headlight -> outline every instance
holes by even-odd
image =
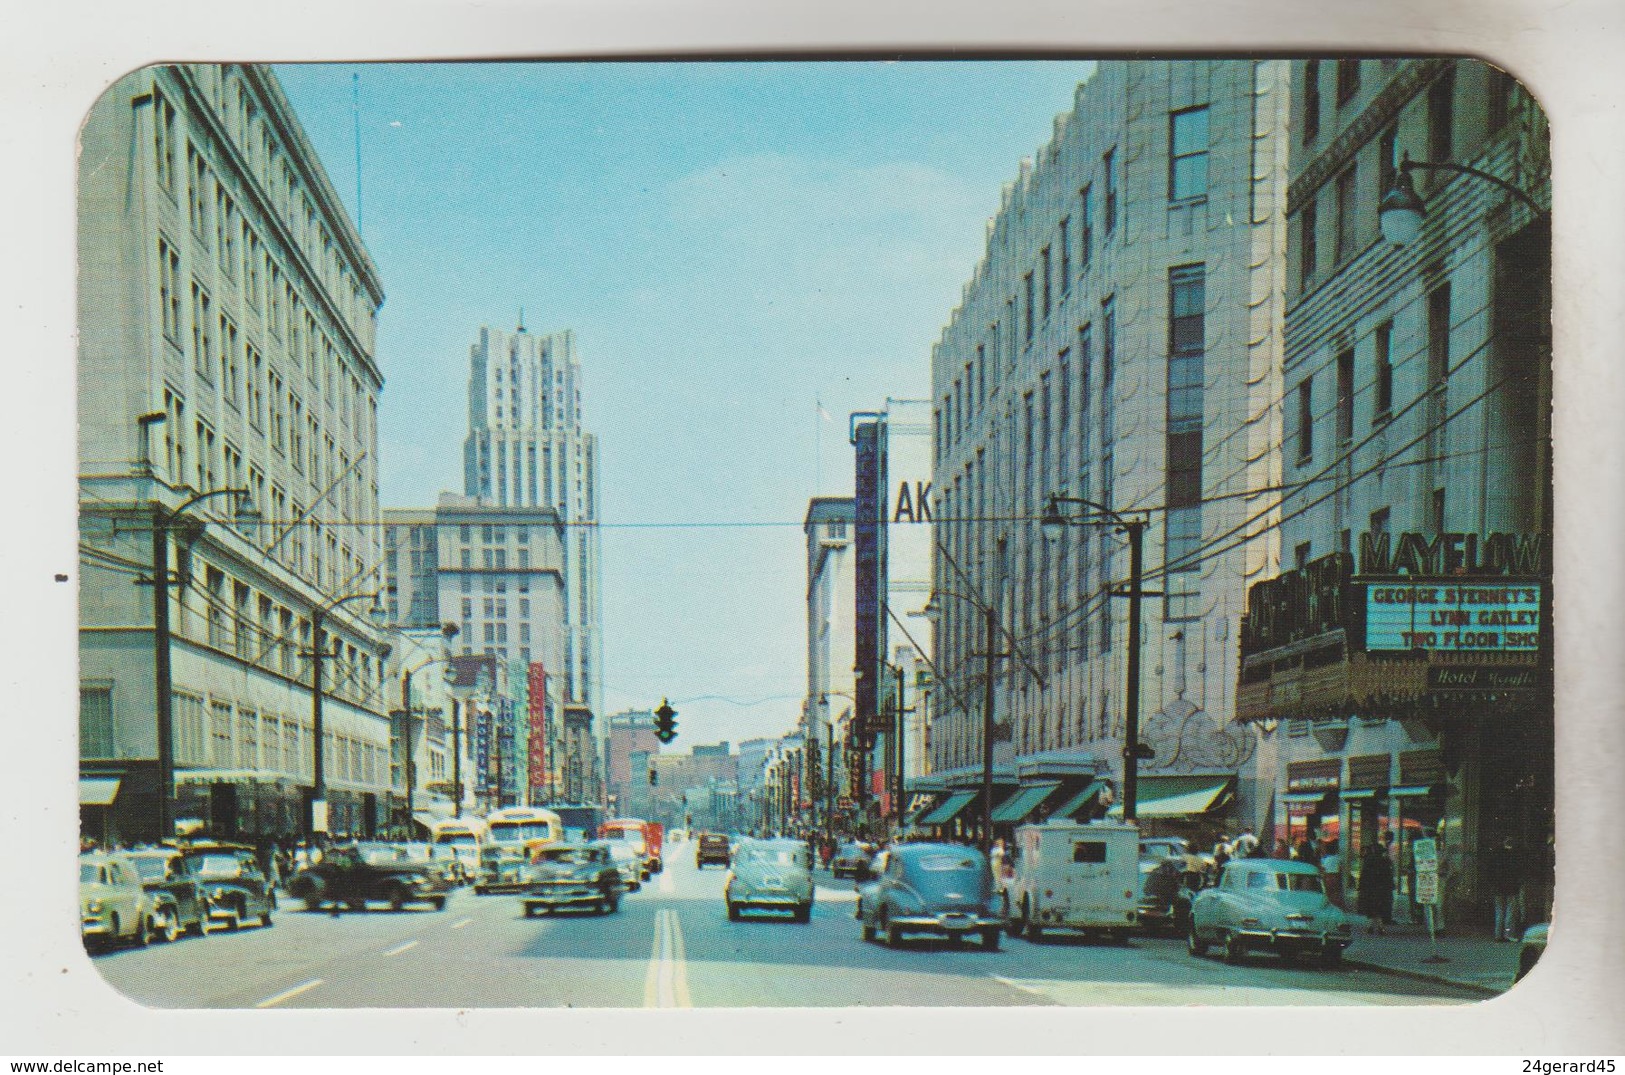
[[[97,899],[92,899],[85,904],[85,910],[87,914],[95,915],[100,913],[103,908],[102,902]]]

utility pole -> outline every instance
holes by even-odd
[[[990,853],[992,841],[992,799],[994,682],[997,635],[997,615],[991,604],[983,608],[985,641],[984,645],[983,748],[981,851],[986,855]]]
[[[1142,518],[1124,519],[1130,543],[1130,570],[1128,622],[1128,640],[1124,758],[1123,817],[1125,822],[1132,823],[1137,820],[1137,787],[1141,745],[1139,739],[1140,691],[1141,608],[1143,565],[1143,536],[1146,520]]]
[[[454,818],[461,818],[462,791],[461,770],[461,732],[459,699],[454,695],[451,700],[452,715],[454,808]]]

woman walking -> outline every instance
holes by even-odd
[[[1392,914],[1393,867],[1387,849],[1385,831],[1383,843],[1373,842],[1362,852],[1356,911],[1368,919],[1367,933],[1385,934],[1385,925],[1391,924]]]

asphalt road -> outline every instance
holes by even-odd
[[[998,953],[919,938],[896,950],[860,941],[851,884],[821,872],[814,915],[807,925],[774,915],[729,923],[722,900],[723,868],[695,869],[691,843],[667,848],[667,871],[624,899],[612,917],[570,912],[525,920],[516,896],[456,893],[445,909],[378,910],[334,916],[307,912],[285,898],[271,928],[256,927],[98,955],[93,962],[113,987],[140,1003],[162,1007],[619,1007],[1129,1005],[1464,1004],[1481,998],[1463,991],[1355,968],[1329,970],[1256,956],[1240,967],[1189,956],[1178,938],[1136,938],[1120,945],[1059,938],[1036,944],[1007,938]]]

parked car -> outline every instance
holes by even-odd
[[[906,933],[933,933],[956,942],[978,933],[986,950],[998,950],[1003,923],[993,888],[989,863],[979,850],[950,844],[921,843],[904,845],[879,853],[871,867],[875,880],[860,887],[857,913],[866,942],[882,936],[888,945],[896,947]]]
[[[207,893],[203,883],[186,871],[184,857],[172,848],[135,850],[127,856],[135,866],[152,903],[153,936],[169,942],[175,941],[184,933],[202,936],[205,931],[209,913]]]
[[[814,897],[810,854],[805,843],[791,840],[748,841],[734,850],[730,872],[725,883],[724,896],[730,921],[739,921],[746,910],[788,910],[796,922],[805,923],[810,920]]]
[[[597,847],[605,851],[618,873],[622,887],[627,891],[634,892],[641,890],[644,874],[642,857],[629,841],[619,840],[595,841],[591,846]]]
[[[1005,889],[1009,934],[1035,940],[1048,928],[1119,937],[1135,926],[1139,897],[1137,861],[1138,831],[1136,825],[1113,822],[1068,823],[1063,820],[1019,827],[1015,831],[1009,865],[1012,871]]]
[[[272,885],[259,868],[255,849],[242,845],[221,843],[189,844],[180,850],[186,874],[200,883],[204,891],[208,923],[222,925],[229,930],[235,930],[250,919],[256,919],[267,928],[273,924],[272,913],[276,906],[276,895]]]
[[[873,850],[863,844],[853,841],[840,844],[831,861],[831,871],[834,878],[849,877],[856,879],[873,856]]]
[[[1550,928],[1549,923],[1538,923],[1525,930],[1521,939],[1518,966],[1514,981],[1519,981],[1530,972],[1545,952]]]
[[[1191,868],[1190,861],[1184,857],[1172,857],[1160,859],[1141,857],[1139,861],[1139,897],[1136,922],[1148,933],[1165,932],[1183,936],[1189,929],[1191,903],[1196,893],[1206,885],[1205,871]]]
[[[696,868],[702,868],[709,863],[729,866],[731,854],[729,836],[707,833],[699,837],[696,847]]]
[[[1250,950],[1270,950],[1287,957],[1305,954],[1318,955],[1327,965],[1336,965],[1352,939],[1351,920],[1328,899],[1318,867],[1310,863],[1272,859],[1231,860],[1222,870],[1217,884],[1198,893],[1192,901],[1188,946],[1191,955],[1204,956],[1211,945],[1220,945],[1227,962],[1239,962]]]
[[[513,846],[487,846],[480,851],[480,873],[472,886],[475,894],[487,894],[501,892],[518,892],[527,887],[529,862],[522,848]]]
[[[318,861],[295,874],[287,886],[290,896],[303,900],[308,910],[317,911],[325,904],[344,905],[353,910],[364,910],[368,902],[385,902],[399,912],[409,903],[427,903],[437,912],[445,907],[449,886],[440,871],[418,863],[401,861],[389,846],[365,847],[352,845],[328,849]]]
[[[421,842],[394,844],[399,861],[421,865],[440,875],[446,882],[448,887],[454,887],[460,883],[463,871],[459,860],[451,847]]]
[[[613,863],[609,850],[604,846],[575,844],[557,844],[542,851],[537,862],[528,868],[527,883],[521,898],[524,916],[528,918],[536,911],[550,912],[561,907],[586,907],[608,914],[616,912],[623,887],[619,868]]]
[[[81,909],[82,938],[87,948],[109,947],[122,941],[129,941],[139,946],[147,945],[152,929],[151,897],[144,887],[136,865],[123,855],[86,855],[79,858],[79,897]]]

